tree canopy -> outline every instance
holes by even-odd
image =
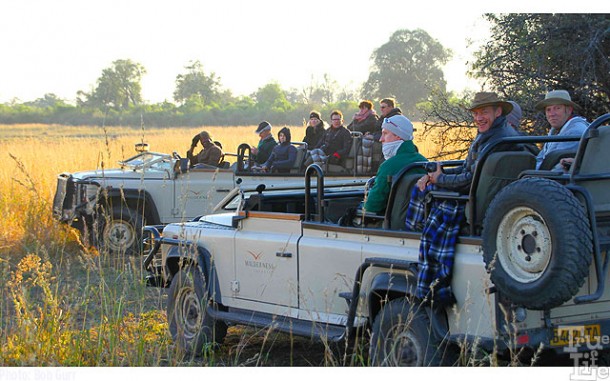
[[[373,66],[368,79],[363,86],[362,94],[363,98],[372,99],[379,99],[387,97],[394,97],[400,102],[402,110],[408,115],[416,113],[418,103],[427,100],[428,96],[435,90],[445,91],[446,87],[442,66],[446,64],[451,56],[451,51],[445,48],[422,29],[411,30],[398,30],[390,37],[389,41],[374,51],[372,55]]]
[[[202,63],[197,60],[184,67],[188,71],[184,74],[179,74],[176,78],[176,88],[173,95],[175,101],[179,103],[183,104],[188,100],[194,101],[194,97],[204,105],[218,101],[221,94],[221,84],[220,79],[213,71],[208,75],[205,74]]]
[[[483,80],[486,86],[504,96],[519,102],[524,110],[534,118],[534,105],[548,90],[563,89],[570,91],[573,100],[583,108],[582,113],[591,120],[604,113],[610,111],[610,14],[487,14],[483,16],[492,24],[490,40],[477,52],[470,72],[475,77]],[[544,124],[544,115],[538,115],[535,123],[538,127]]]
[[[97,86],[90,94],[79,90],[79,103],[86,106],[96,107],[101,109],[110,108],[120,111],[124,111],[133,106],[137,106],[142,103],[141,86],[141,80],[146,71],[142,65],[134,62],[129,59],[120,59],[113,62],[111,67],[104,69],[101,76],[97,81]],[[80,96],[84,96],[85,100],[80,99]]]

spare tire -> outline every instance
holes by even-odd
[[[549,309],[560,305],[572,298],[583,284],[592,260],[592,236],[589,221],[580,202],[567,188],[552,180],[541,178],[527,178],[512,183],[505,188],[492,200],[485,216],[482,235],[485,264],[492,280],[498,291],[509,298],[514,304],[537,310]]]

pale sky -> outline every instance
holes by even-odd
[[[0,4],[0,35],[2,39],[0,66],[0,104],[17,97],[20,101],[31,101],[51,92],[72,103],[78,90],[89,92],[95,85],[102,71],[118,59],[130,59],[143,65],[148,70],[142,81],[144,99],[150,102],[173,101],[176,75],[187,72],[184,68],[191,60],[201,60],[205,73],[215,72],[224,88],[230,89],[234,95],[248,95],[271,81],[276,81],[285,89],[301,89],[326,74],[344,87],[355,88],[368,78],[372,52],[387,41],[393,32],[400,29],[424,29],[445,47],[453,50],[453,60],[444,68],[449,90],[478,89],[479,85],[466,77],[466,62],[488,35],[488,25],[480,16],[486,12],[513,12],[519,10],[518,4],[529,4],[525,0],[494,5],[478,0],[447,1],[405,0],[387,1],[281,0],[165,0],[2,0]],[[544,12],[545,5],[558,3],[538,0],[534,8],[529,5],[527,11]],[[468,39],[474,40],[474,46],[468,46]]]

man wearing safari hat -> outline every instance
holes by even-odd
[[[478,133],[469,150],[467,157],[462,166],[442,170],[437,164],[436,171],[424,175],[413,190],[407,211],[406,224],[407,230],[422,231],[420,247],[420,264],[416,291],[416,295],[422,300],[434,300],[437,305],[446,306],[454,304],[455,300],[450,284],[456,242],[461,223],[464,218],[464,204],[457,200],[434,201],[428,217],[424,220],[424,202],[427,191],[440,188],[464,193],[468,193],[472,180],[474,169],[482,151],[490,144],[504,137],[517,136],[517,132],[507,124],[506,116],[513,108],[512,104],[498,98],[497,93],[487,92],[478,92],[468,110],[472,113]],[[511,144],[500,146],[497,150],[510,150],[518,148]]]
[[[223,155],[222,149],[215,144],[214,144],[210,135],[207,131],[202,131],[193,137],[191,146],[187,153],[187,157],[189,158],[191,165],[203,164],[217,167],[219,164]],[[194,149],[200,141],[202,143],[203,149],[196,155],[193,154]]]
[[[564,90],[554,90],[549,92],[545,95],[545,99],[536,104],[536,109],[545,112],[546,118],[551,127],[549,135],[568,136],[581,136],[588,127],[588,123],[585,118],[575,115],[574,111],[581,108],[577,104],[572,101],[568,91]],[[578,147],[579,141],[573,142],[549,142],[545,144],[535,160],[537,160],[536,167],[538,169],[549,152],[556,150],[572,149],[576,151]]]
[[[419,189],[423,191],[427,185],[434,184],[439,187],[464,193],[468,193],[472,179],[474,168],[478,159],[479,155],[487,145],[500,139],[509,136],[517,136],[518,134],[512,127],[507,124],[506,115],[512,111],[513,105],[506,101],[499,99],[496,93],[490,92],[480,92],[476,94],[472,103],[468,109],[471,113],[475,124],[478,130],[477,136],[471,145],[466,159],[463,166],[457,167],[443,171],[437,166],[436,171],[425,175],[418,183]],[[516,149],[517,147],[503,145],[496,150],[509,150]]]

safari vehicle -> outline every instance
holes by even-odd
[[[182,158],[174,151],[173,155],[148,151],[141,145],[136,145],[137,155],[120,162],[120,168],[60,174],[57,181],[57,188],[53,205],[53,215],[58,220],[72,225],[82,231],[91,241],[113,253],[135,253],[141,248],[142,227],[147,224],[156,225],[190,220],[197,216],[214,212],[214,206],[236,187],[252,190],[264,183],[267,189],[303,187],[303,164],[307,147],[305,143],[293,142],[297,149],[297,159],[289,174],[255,173],[247,169],[252,167],[249,161],[249,144],[239,145],[236,161],[231,167],[227,161],[223,161],[219,168],[201,165],[190,168],[188,159]],[[331,166],[326,171],[331,182],[337,184],[363,184],[374,173],[358,171],[357,154],[361,135],[355,134],[352,152],[344,168]]]
[[[535,169],[535,156],[527,150],[500,152],[489,146],[481,155],[468,196],[439,191],[432,194],[432,198],[465,200],[467,219],[458,239],[451,281],[456,304],[445,308],[417,298],[414,292],[417,281],[421,233],[404,231],[409,191],[421,175],[411,175],[412,165],[394,177],[385,215],[370,215],[365,211],[347,212],[361,204],[365,190],[325,191],[323,170],[312,164],[306,171],[305,192],[262,191],[240,197],[220,214],[205,216],[190,222],[166,225],[161,234],[154,226],[145,228],[156,238],[145,261],[151,284],[168,288],[167,316],[171,335],[181,349],[199,354],[208,343],[221,343],[231,324],[264,327],[330,342],[355,339],[370,331],[370,359],[372,365],[427,365],[447,363],[451,349],[458,345],[509,356],[523,349],[577,352],[607,348],[610,335],[610,293],[606,287],[610,238],[610,161],[608,157],[610,142],[610,113],[593,122],[581,140],[569,173]],[[528,143],[579,139],[556,137],[509,137],[497,143]],[[461,164],[455,161],[440,163],[444,167]],[[315,189],[310,185],[317,178]]]

